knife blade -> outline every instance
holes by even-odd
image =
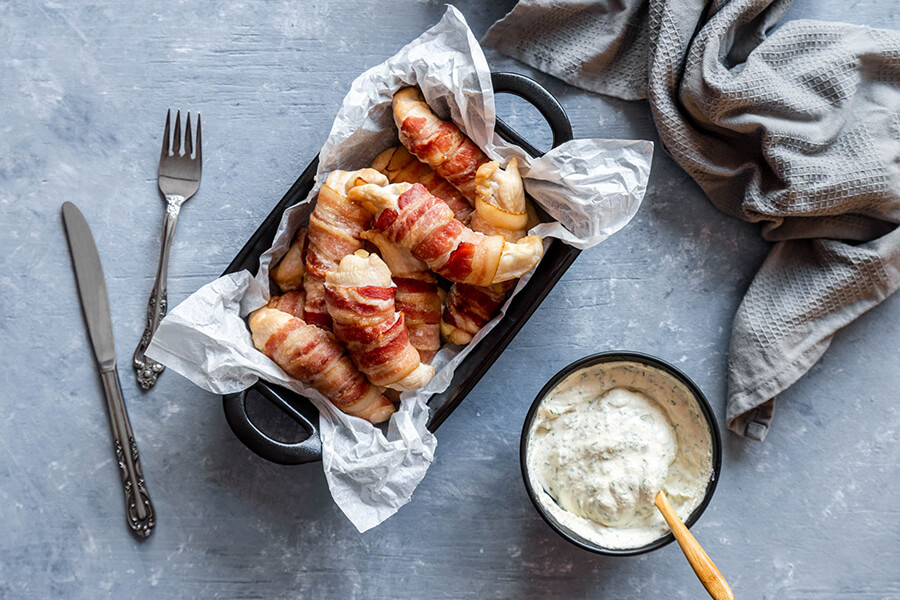
[[[101,261],[90,229],[80,210],[72,202],[67,202],[62,205],[62,213],[75,272],[81,303],[93,349],[101,371],[116,367],[116,360],[110,306]]]
[[[106,398],[116,457],[121,473],[126,506],[126,520],[132,532],[140,539],[146,539],[152,532],[155,525],[155,512],[146,489],[137,446],[125,404],[117,370],[111,314],[108,295],[99,255],[90,229],[80,210],[72,202],[65,202],[62,206],[62,214],[75,273],[80,300]]]

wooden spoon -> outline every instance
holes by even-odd
[[[668,524],[675,538],[692,568],[711,597],[716,600],[734,600],[733,592],[716,566],[678,516],[662,490],[655,496],[655,504]]]

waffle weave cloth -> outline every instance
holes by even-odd
[[[775,397],[799,379],[824,354],[836,332],[900,288],[900,93],[900,32],[839,23],[804,20],[781,22],[790,0],[611,0],[601,1],[523,0],[485,35],[484,44],[583,89],[628,100],[648,99],[664,150],[701,186],[711,201],[724,213],[761,225],[762,237],[775,243],[744,296],[733,323],[728,364],[727,426],[739,435],[762,441],[771,427]]]

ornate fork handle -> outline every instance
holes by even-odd
[[[150,389],[164,369],[163,365],[144,355],[159,324],[167,312],[167,272],[169,255],[181,206],[186,198],[175,195],[166,195],[167,207],[163,225],[162,247],[154,283],[148,303],[147,324],[133,356],[133,364],[138,382],[144,390]]]

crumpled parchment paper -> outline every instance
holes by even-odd
[[[261,379],[284,386],[310,399],[319,409],[324,473],[335,502],[361,533],[379,524],[407,503],[433,460],[437,441],[426,428],[429,412],[426,402],[431,395],[446,389],[457,366],[500,318],[493,320],[464,348],[445,345],[434,359],[437,374],[424,389],[402,394],[399,411],[390,419],[386,433],[365,421],[342,413],[318,392],[290,377],[254,347],[244,318],[269,300],[269,268],[286,252],[295,231],[307,222],[318,190],[327,173],[335,169],[354,170],[368,166],[378,152],[398,143],[391,108],[392,93],[403,87],[418,84],[430,106],[443,118],[451,117],[489,156],[505,165],[512,156],[518,157],[527,192],[557,221],[539,224],[532,232],[580,248],[594,246],[625,225],[636,212],[647,187],[653,146],[649,141],[583,139],[566,142],[537,160],[494,134],[495,110],[490,70],[480,47],[459,11],[449,6],[442,20],[383,63],[366,71],[354,81],[334,122],[329,138],[321,149],[316,186],[305,201],[286,210],[270,250],[263,254],[256,277],[245,271],[224,276],[203,287],[172,310],[159,327],[146,354],[209,391],[220,394],[239,392]],[[519,280],[514,295],[526,284],[530,274]]]

